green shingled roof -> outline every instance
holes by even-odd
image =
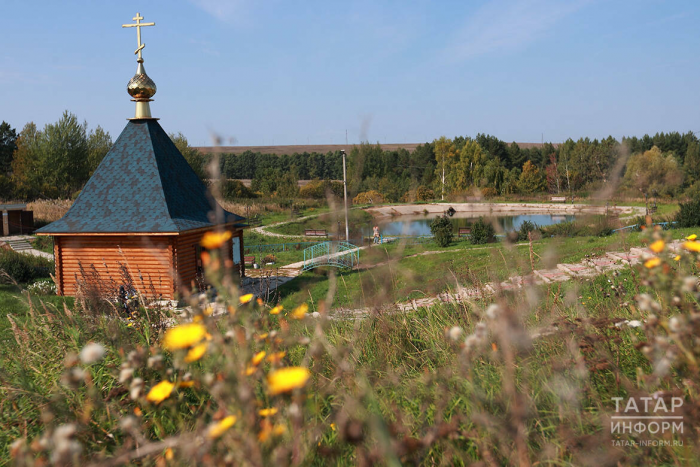
[[[175,233],[198,228],[213,226],[213,210],[221,209],[157,121],[153,119],[130,121],[83,189],[71,208],[61,219],[37,230],[38,233],[52,234],[81,233]],[[243,217],[224,211],[224,223],[244,221]]]

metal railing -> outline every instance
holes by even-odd
[[[664,222],[652,223],[652,226],[656,225],[660,225],[665,229],[666,229],[670,228],[672,224],[676,224],[678,222],[674,221],[670,221],[672,222]],[[618,232],[630,229],[640,228],[640,224],[633,224],[635,225],[626,226],[618,229],[614,229],[613,232]]]
[[[304,257],[303,270],[306,271],[321,266],[331,266],[352,269],[359,265],[359,247],[347,242],[329,241],[314,245],[304,250]]]
[[[244,253],[265,252],[282,252],[290,250],[301,249],[301,247],[307,248],[307,246],[316,244],[322,242],[294,242],[290,243],[267,244],[253,245],[244,245]]]

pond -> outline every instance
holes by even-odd
[[[380,229],[380,233],[385,236],[402,235],[410,236],[431,235],[430,224],[436,215],[404,215],[391,218],[379,219],[375,221]],[[549,214],[538,214],[530,213],[519,215],[504,215],[484,216],[485,220],[495,221],[497,233],[508,232],[518,230],[523,222],[528,221],[532,222],[539,226],[545,226],[574,220],[575,215]],[[457,212],[451,219],[456,231],[458,227],[468,227],[478,219],[478,215],[466,212]],[[362,226],[363,235],[372,236],[372,225]]]

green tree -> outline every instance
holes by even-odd
[[[435,177],[442,200],[447,192],[447,180],[451,171],[454,167],[457,158],[456,149],[451,140],[442,135],[440,138],[435,140],[433,144],[437,165],[435,173]]]
[[[696,141],[692,141],[688,143],[683,167],[689,186],[695,182],[700,181],[700,144]]]
[[[53,124],[47,124],[38,139],[38,157],[37,173],[39,194],[48,198],[63,197],[69,197],[81,189],[88,179],[90,174],[88,161],[87,122],[79,123],[77,117],[66,110],[59,121]]]
[[[17,148],[16,142],[17,138],[16,130],[11,127],[9,123],[3,121],[0,125],[0,174],[8,174],[10,171],[14,152]]]
[[[208,179],[206,168],[206,158],[196,149],[190,146],[186,137],[180,132],[176,134],[172,133],[169,136],[179,151],[187,161],[190,166],[200,179],[204,180]]]
[[[14,196],[21,199],[26,199],[33,198],[38,191],[37,168],[39,156],[38,141],[41,136],[41,133],[33,122],[29,122],[23,127],[16,142],[17,146],[11,165],[12,173],[12,181],[14,185]]]
[[[276,192],[277,196],[284,198],[294,198],[298,196],[299,192],[298,182],[297,177],[293,173],[288,171],[280,178],[277,184],[277,188]]]
[[[446,214],[435,218],[430,225],[431,233],[434,235],[436,243],[441,247],[448,247],[452,241],[454,235],[452,222]]]
[[[87,141],[88,147],[88,168],[90,176],[92,175],[104,157],[111,148],[113,143],[110,134],[104,130],[98,125],[94,130],[90,131]]]
[[[661,195],[674,195],[682,185],[683,179],[683,172],[680,168],[677,161],[672,153],[668,153],[664,154],[658,147],[655,146],[643,153],[631,156],[628,161],[624,178],[624,183],[626,187],[637,190],[643,193],[651,195],[655,192]]]
[[[519,189],[522,193],[529,194],[546,190],[546,183],[545,178],[540,170],[531,161],[527,161],[523,166],[523,169],[518,182]]]

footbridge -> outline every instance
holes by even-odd
[[[334,241],[329,241],[316,244],[304,250],[304,258],[302,270],[307,271],[322,266],[329,266],[353,269],[359,265],[359,247],[346,242]]]

